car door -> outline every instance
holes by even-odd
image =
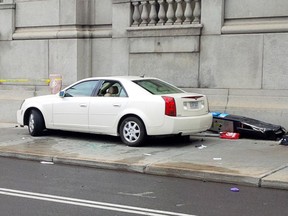
[[[53,104],[53,116],[54,128],[66,130],[79,131],[84,131],[89,132],[88,117],[89,107],[91,96],[95,90],[99,81],[97,80],[90,80],[88,81],[84,81],[73,86],[65,90],[65,94],[63,98],[59,97],[59,100]]]
[[[89,127],[90,131],[95,133],[112,134],[117,134],[117,125],[119,117],[125,108],[128,101],[128,96],[123,86],[119,82],[111,80],[103,81],[101,87],[100,87],[97,95],[91,99],[90,103],[89,116]]]

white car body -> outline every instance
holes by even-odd
[[[177,134],[188,135],[204,131],[210,128],[212,123],[212,116],[208,109],[208,104],[206,96],[193,93],[187,93],[179,89],[180,93],[154,95],[134,82],[134,80],[159,80],[155,78],[129,77],[97,77],[81,80],[65,88],[64,92],[74,91],[74,86],[85,83],[96,83],[105,81],[110,82],[115,81],[118,86],[121,85],[121,91],[117,96],[111,97],[104,97],[104,95],[63,97],[58,94],[53,95],[41,96],[26,99],[17,113],[17,121],[21,126],[28,125],[28,116],[32,109],[38,110],[42,115],[46,129],[56,129],[81,132],[85,132],[118,136],[119,134],[119,127],[124,117],[131,116],[135,116],[143,122],[146,134],[150,136],[159,135],[170,135]],[[165,102],[162,96],[174,98],[177,112],[175,116],[171,116],[165,115]],[[101,87],[104,91],[104,82]],[[197,106],[193,109],[192,104]],[[122,92],[124,96],[121,96]]]

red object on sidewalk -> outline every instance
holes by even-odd
[[[225,139],[239,139],[240,138],[240,134],[239,133],[229,132],[220,132],[220,138]]]

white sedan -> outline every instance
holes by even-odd
[[[53,129],[82,132],[120,136],[121,140],[129,146],[139,146],[143,144],[147,136],[170,135],[175,135],[188,136],[191,134],[201,132],[210,128],[212,123],[212,116],[209,112],[207,99],[205,95],[192,93],[188,93],[170,84],[156,78],[146,77],[140,77],[125,76],[121,77],[98,77],[83,79],[69,86],[55,95],[39,96],[26,99],[17,112],[17,121],[21,126],[28,125],[29,133],[33,136],[40,136],[45,129]]]

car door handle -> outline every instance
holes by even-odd
[[[87,106],[87,104],[80,104],[80,107],[86,108]]]
[[[121,107],[121,104],[113,104],[114,107]]]

